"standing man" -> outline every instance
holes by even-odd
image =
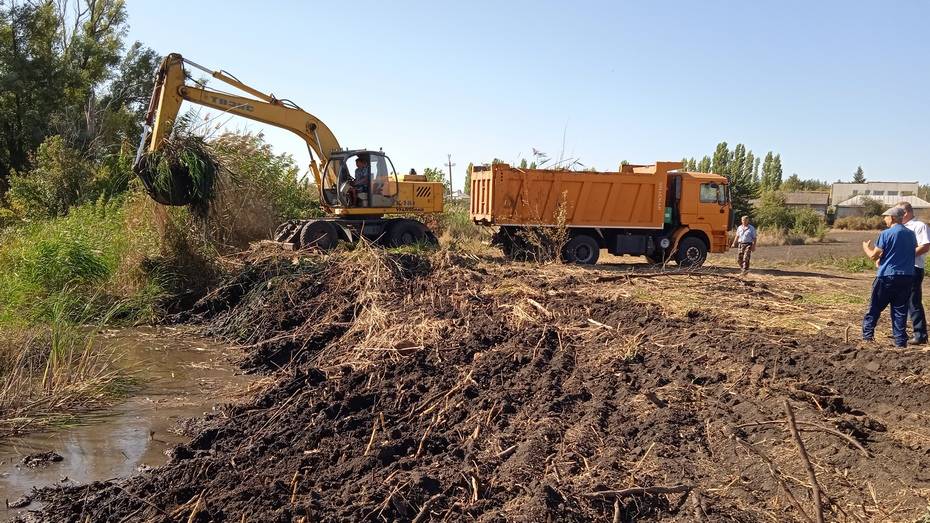
[[[738,255],[738,264],[742,270],[742,274],[746,274],[750,267],[750,262],[751,254],[755,249],[757,236],[755,227],[749,223],[749,217],[745,215],[741,217],[741,225],[737,228],[732,247],[739,246]]]
[[[901,207],[894,206],[883,213],[887,229],[881,232],[873,247],[871,239],[863,243],[863,250],[870,259],[878,262],[878,270],[873,282],[869,309],[863,318],[862,333],[863,340],[870,341],[874,340],[874,330],[881,312],[890,304],[893,336],[897,347],[906,347],[908,340],[906,329],[907,325],[908,301],[911,292],[917,243],[915,234],[902,225],[905,213]]]
[[[925,312],[922,302],[922,286],[925,270],[926,255],[930,248],[930,233],[925,223],[915,218],[912,205],[908,202],[903,201],[896,205],[904,210],[903,225],[916,234],[917,246],[915,253],[915,273],[913,278],[909,301],[909,316],[912,323],[913,336],[908,343],[916,345],[928,343],[928,333]]]

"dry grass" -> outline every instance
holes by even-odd
[[[107,407],[115,399],[125,394],[134,383],[115,363],[116,355],[101,349],[94,334],[62,322],[54,322],[49,327],[35,328],[29,331],[5,332],[0,343],[0,354],[4,354],[4,364],[0,373],[0,438],[40,430],[72,421],[78,414]]]

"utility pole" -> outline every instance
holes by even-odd
[[[449,195],[451,198],[452,194],[452,167],[456,165],[456,164],[451,162],[451,154],[447,154],[447,162],[446,166],[448,167],[449,175]]]

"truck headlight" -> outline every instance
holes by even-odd
[[[662,238],[659,243],[661,247],[661,248],[665,249],[669,247],[671,242],[668,238]]]

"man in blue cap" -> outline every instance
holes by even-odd
[[[883,213],[887,229],[881,232],[873,247],[871,240],[863,242],[863,250],[870,259],[877,262],[878,268],[876,276],[873,282],[869,309],[863,318],[862,333],[863,340],[870,341],[874,340],[874,330],[881,312],[890,305],[893,335],[896,347],[906,347],[909,338],[906,332],[909,300],[914,273],[915,255],[917,244],[916,235],[901,224],[906,213],[903,208],[895,206]]]

